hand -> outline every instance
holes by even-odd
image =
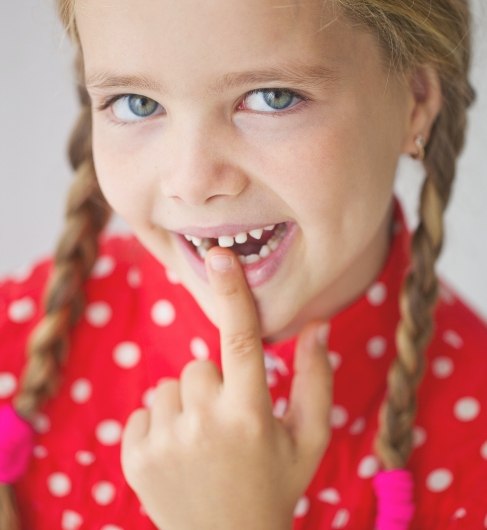
[[[274,418],[271,398],[267,386],[259,324],[255,304],[238,260],[230,250],[217,247],[210,250],[206,259],[207,272],[217,305],[221,345],[222,377],[216,365],[209,361],[192,361],[185,366],[180,379],[167,379],[158,385],[150,410],[138,409],[129,418],[122,438],[122,466],[126,479],[139,497],[147,513],[156,525],[165,530],[288,530],[292,525],[294,507],[309,483],[326,448],[330,437],[329,414],[331,399],[331,372],[326,353],[327,324],[315,322],[307,325],[298,338],[295,360],[295,373],[287,412],[282,419]],[[230,263],[230,268],[217,272],[208,265],[211,258]]]

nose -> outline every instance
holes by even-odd
[[[169,159],[163,164],[165,169],[162,173],[161,184],[163,193],[166,197],[184,202],[189,205],[202,205],[217,197],[233,197],[238,195],[246,188],[248,181],[244,171],[238,164],[236,147],[230,138],[232,133],[222,126],[201,123],[175,128],[167,134],[171,137],[166,146],[165,152]]]

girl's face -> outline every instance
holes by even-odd
[[[409,88],[391,73],[373,36],[344,18],[328,1],[312,0],[283,3],[277,0],[187,0],[175,2],[164,0],[77,0],[76,16],[85,62],[86,80],[93,104],[94,152],[97,175],[107,200],[133,230],[136,236],[156,258],[177,273],[211,320],[216,321],[211,291],[202,271],[203,263],[193,244],[185,239],[184,234],[202,239],[201,248],[223,235],[222,245],[234,242],[229,236],[239,236],[236,251],[245,255],[263,253],[255,263],[245,265],[246,275],[258,306],[263,336],[269,340],[286,339],[312,318],[328,318],[363,292],[378,274],[388,253],[393,185],[398,157],[405,149],[413,99]],[[260,241],[247,232],[277,224],[274,231],[264,230]]]

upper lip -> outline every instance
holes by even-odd
[[[245,232],[249,232],[255,229],[263,228],[267,226],[279,224],[286,221],[281,221],[277,222],[273,221],[266,221],[261,223],[245,224],[228,224],[209,227],[186,226],[176,229],[170,230],[183,235],[189,235],[201,238],[218,238],[222,236],[235,236],[240,233]]]

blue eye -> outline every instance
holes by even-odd
[[[279,111],[294,107],[296,104],[306,99],[291,91],[284,89],[258,89],[250,92],[245,99],[245,108],[261,112]],[[250,108],[248,101],[250,101],[254,104],[253,108]]]
[[[113,113],[117,119],[123,122],[130,122],[139,121],[150,116],[154,115],[160,106],[157,102],[145,96],[131,94],[118,97],[116,100],[111,102],[112,110]]]

